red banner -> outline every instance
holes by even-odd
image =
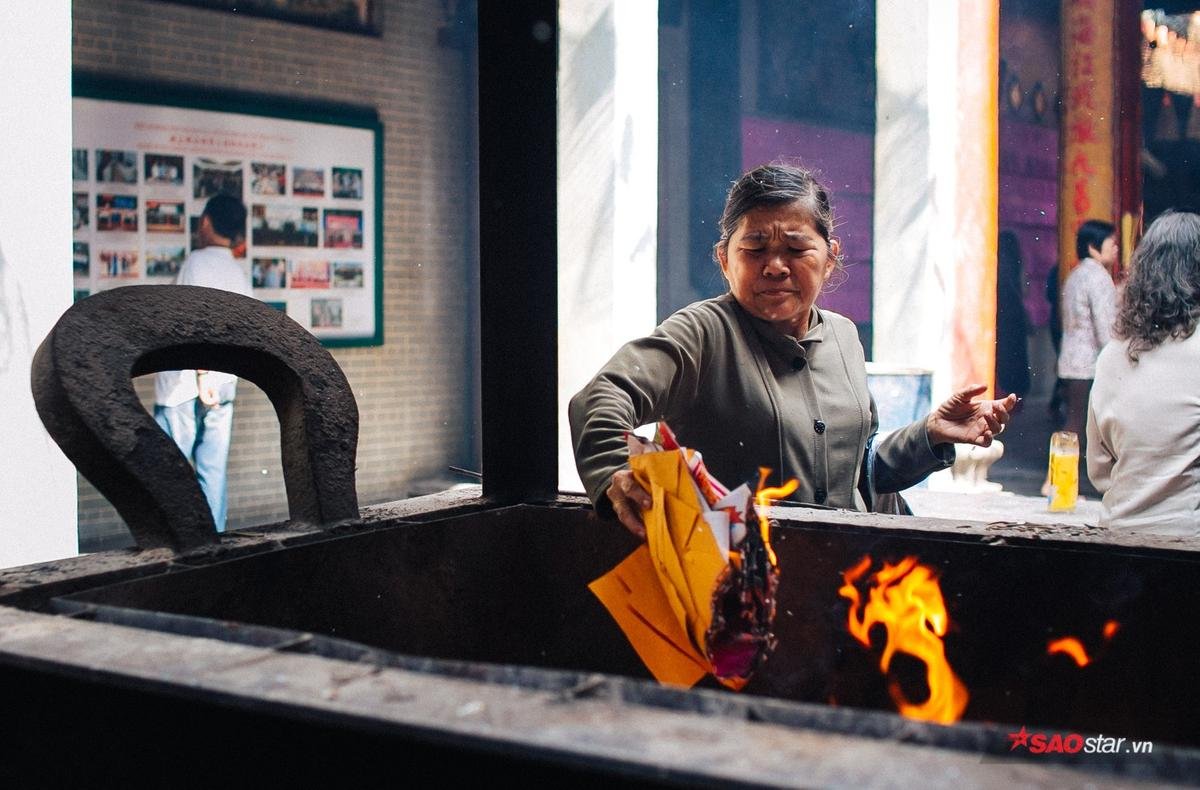
[[[1060,277],[1064,278],[1076,263],[1075,236],[1080,224],[1089,219],[1114,220],[1114,84],[1113,80],[1114,18],[1114,0],[1062,0],[1062,46],[1064,73],[1059,215],[1059,241]]]

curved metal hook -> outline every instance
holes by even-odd
[[[218,540],[209,508],[189,463],[141,405],[131,378],[165,370],[200,368],[230,372],[257,384],[270,399],[280,420],[282,464],[291,520],[323,524],[359,518],[354,476],[359,414],[350,386],[335,360],[308,331],[279,311],[249,297],[199,286],[127,286],[95,294],[68,308],[39,347],[32,364],[32,387],[38,413],[50,434],[86,478],[116,507],[141,548],[166,546],[182,551]]]

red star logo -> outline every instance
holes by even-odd
[[[1006,736],[1013,742],[1010,747],[1010,751],[1015,750],[1019,745],[1028,749],[1028,743],[1029,735],[1025,726],[1023,726],[1019,731],[1010,733]]]

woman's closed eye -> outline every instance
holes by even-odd
[[[790,246],[784,249],[780,250],[780,254],[792,257],[799,257],[808,254],[812,254],[817,252],[817,248],[813,246]],[[760,255],[769,253],[770,249],[766,247],[752,246],[739,246],[738,249],[742,254],[749,255]]]

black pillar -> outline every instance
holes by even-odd
[[[480,312],[483,495],[512,503],[550,498],[557,494],[557,329],[556,136],[557,10],[556,0],[482,0],[478,9]]]

